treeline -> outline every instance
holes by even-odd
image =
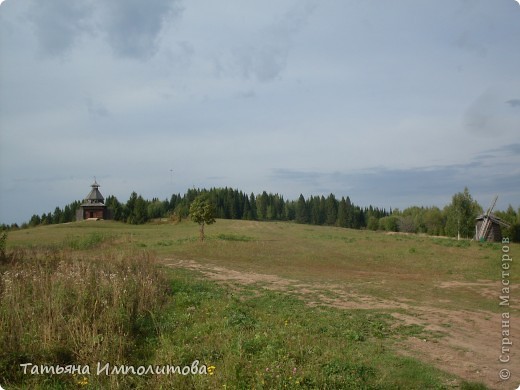
[[[475,227],[475,218],[483,212],[482,208],[471,196],[467,188],[462,192],[453,195],[451,203],[442,209],[435,207],[410,207],[403,210],[395,209],[388,210],[371,206],[361,207],[353,204],[348,196],[337,199],[333,193],[327,196],[311,196],[306,198],[301,194],[297,200],[287,200],[281,195],[264,192],[256,195],[225,187],[227,188],[197,189],[189,189],[184,195],[174,194],[169,199],[161,200],[154,198],[148,201],[134,191],[126,202],[121,202],[114,196],[108,196],[105,201],[115,220],[131,224],[142,224],[155,219],[172,219],[181,220],[188,217],[190,205],[197,196],[205,193],[214,205],[217,218],[268,221],[291,221],[304,224],[335,226],[349,228],[450,236],[455,238],[459,233],[462,238],[474,237]],[[2,226],[3,229],[14,229],[69,222],[75,221],[77,210],[82,202],[76,201],[62,208],[58,207],[52,212],[32,216],[30,221],[21,225]],[[506,211],[497,211],[493,213],[509,224],[510,228],[503,228],[503,234],[520,243],[520,207],[517,211],[510,205]]]
[[[390,214],[385,210],[372,207],[362,208],[353,204],[348,197],[338,199],[331,193],[328,197],[320,196],[312,196],[305,200],[302,194],[297,201],[287,200],[281,195],[264,192],[258,195],[245,193],[236,189],[226,188],[213,188],[209,190],[203,189],[190,189],[183,196],[174,194],[169,200],[160,200],[156,198],[148,201],[139,196],[134,192],[125,204],[120,203],[115,197],[108,197],[105,204],[112,210],[114,219],[134,224],[140,224],[152,219],[163,218],[175,218],[180,219],[188,217],[190,205],[196,197],[202,194],[206,194],[214,206],[216,213],[216,218],[269,221],[293,221],[318,225],[327,225],[354,228],[361,228],[366,227],[368,218],[372,216],[379,219]]]
[[[63,208],[57,207],[55,208],[54,212],[50,212],[42,214],[41,216],[36,214],[32,216],[28,223],[22,223],[21,228],[33,227],[41,225],[56,224],[63,223],[72,222],[76,220],[76,211],[79,207],[82,202],[80,201],[74,201]],[[10,227],[19,227],[15,224]]]
[[[214,205],[217,218],[269,221],[294,221],[298,223],[304,223],[345,227],[359,229],[367,227],[368,221],[389,216],[391,212],[371,206],[363,208],[352,203],[349,197],[338,199],[332,193],[328,197],[320,196],[312,196],[306,199],[301,194],[298,200],[285,200],[282,195],[263,192],[257,195],[253,193],[247,194],[236,189],[226,188],[213,188],[209,190],[203,189],[189,189],[184,195],[174,194],[169,199],[161,200],[154,198],[148,201],[134,191],[126,202],[121,202],[114,196],[108,196],[105,200],[105,204],[111,211],[114,220],[120,221],[131,224],[142,224],[155,219],[163,218],[182,219],[188,217],[191,203],[196,197],[202,194],[207,194]],[[56,207],[54,211],[40,215],[33,215],[29,221],[19,226],[15,224],[1,227],[14,229],[61,223],[72,222],[76,220],[76,211],[81,204],[80,200],[74,202],[62,208]]]

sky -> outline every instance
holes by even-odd
[[[4,0],[0,6],[0,223],[20,223],[85,197],[95,177],[104,196],[113,195],[125,203],[133,190],[147,199],[164,199],[191,188],[230,187],[257,194],[265,190],[295,200],[300,194],[348,196],[356,205],[403,209],[411,205],[444,207],[454,194],[466,188],[485,209],[498,193],[498,208],[520,207],[520,5],[514,0],[388,0],[265,0],[261,1],[161,0],[79,0]]]

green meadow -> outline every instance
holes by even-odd
[[[206,242],[198,242],[198,226],[186,220],[180,223],[159,222],[136,226],[109,221],[84,222],[47,226],[10,232],[7,241],[7,259],[1,264],[0,305],[0,385],[8,389],[144,388],[185,389],[466,389],[499,388],[494,373],[466,372],[429,356],[428,348],[418,351],[414,343],[420,342],[441,356],[454,343],[449,338],[464,332],[457,318],[461,312],[483,329],[499,326],[492,322],[504,309],[498,305],[502,245],[438,238],[276,222],[221,220],[206,228]],[[96,375],[97,362],[114,366],[191,366],[195,360],[204,373],[163,375],[158,373]],[[89,373],[59,374],[23,372],[20,364],[91,367]],[[512,272],[511,285],[518,285],[520,278]],[[511,243],[511,253],[519,253],[520,245]],[[472,352],[471,342],[463,347]],[[475,349],[480,341],[475,334]]]

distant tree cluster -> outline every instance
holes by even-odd
[[[474,234],[475,218],[482,213],[482,209],[477,202],[473,200],[467,188],[465,188],[463,192],[453,195],[451,203],[442,210],[437,207],[419,207],[415,206],[407,208],[402,211],[395,208],[391,216],[383,218],[379,220],[379,229],[389,231],[411,233],[423,233],[431,235],[443,235],[455,237],[459,234],[464,238],[472,238]]]
[[[267,221],[291,221],[303,224],[335,226],[348,228],[378,230],[395,232],[422,233],[433,235],[444,235],[455,237],[459,234],[464,238],[471,238],[474,234],[475,219],[482,211],[481,206],[473,200],[467,188],[462,192],[453,195],[451,203],[442,209],[435,207],[421,207],[415,206],[404,209],[387,210],[371,206],[363,208],[352,203],[349,197],[336,198],[334,194],[306,198],[301,194],[297,200],[285,200],[282,195],[263,192],[257,195],[225,187],[227,188],[189,189],[184,195],[174,194],[169,199],[161,200],[154,198],[148,201],[134,191],[124,204],[114,196],[107,197],[105,203],[110,209],[115,220],[131,224],[142,224],[154,219],[165,218],[181,220],[188,217],[192,203],[199,195],[204,195],[213,206],[216,218]],[[22,224],[22,228],[75,221],[76,211],[82,202],[76,201],[61,209],[57,206],[53,213],[32,216],[29,222]],[[520,242],[520,207],[517,212],[510,205],[507,210],[494,212],[498,217],[509,223],[512,227],[503,229],[503,234],[516,242]],[[2,225],[3,229],[17,229],[17,225],[6,226]]]
[[[381,230],[400,232],[417,233],[424,233],[430,235],[440,235],[454,237],[471,238],[475,236],[475,220],[483,211],[482,207],[473,199],[466,187],[464,191],[453,195],[452,202],[441,210],[437,207],[410,207],[402,211],[395,209],[390,216],[381,218],[378,227]],[[507,228],[502,227],[502,235],[509,238],[514,242],[520,242],[520,207],[517,212],[510,204],[506,211],[493,211],[495,215],[511,226]]]
[[[301,194],[297,201],[285,200],[282,195],[269,193],[265,191],[258,195],[245,193],[236,189],[226,188],[213,188],[209,190],[203,189],[189,189],[184,196],[174,195],[168,200],[161,201],[157,199],[145,200],[134,192],[126,204],[122,204],[114,197],[108,197],[106,203],[113,211],[114,219],[130,223],[143,223],[151,219],[174,217],[182,219],[188,217],[191,204],[199,196],[205,194],[214,207],[216,218],[227,219],[257,220],[266,221],[293,221],[300,223],[358,228],[366,227],[368,219],[372,217],[378,219],[388,215],[387,211],[372,207],[364,208],[353,205],[348,197],[339,200],[331,193],[327,198],[320,196],[312,196],[306,200]]]
[[[514,242],[520,242],[520,206],[516,212],[510,204],[506,211],[499,211],[495,212],[496,217],[497,216],[509,224],[510,224],[510,227],[502,229],[503,236],[508,237]]]
[[[80,201],[75,201],[70,204],[66,205],[64,208],[56,207],[54,212],[44,213],[40,215],[35,214],[30,218],[29,222],[25,222],[19,227],[18,224],[6,225],[1,226],[2,230],[13,230],[21,228],[36,227],[36,226],[63,223],[72,222],[76,220],[76,211],[81,203]]]

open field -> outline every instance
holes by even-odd
[[[205,378],[176,378],[176,387],[184,388],[330,388],[480,388],[474,383],[483,383],[490,388],[515,388],[520,382],[520,370],[514,371],[510,380],[504,383],[498,378],[501,335],[501,314],[505,308],[498,305],[501,292],[501,245],[460,242],[449,239],[283,223],[220,220],[207,228],[208,240],[203,244],[198,242],[197,225],[190,222],[134,226],[105,221],[64,224],[11,232],[7,248],[59,251],[60,256],[113,259],[118,254],[146,253],[155,258],[171,288],[167,298],[158,309],[162,314],[156,320],[152,349],[138,356],[149,364],[185,363],[198,359],[216,367],[214,374]],[[511,334],[520,334],[519,307],[515,302],[520,278],[512,267],[511,284]],[[170,386],[166,379],[155,376],[148,379],[147,384]],[[520,245],[511,244],[511,253],[514,259],[520,251]],[[513,346],[510,360],[518,362],[519,355]],[[145,386],[144,378],[137,378],[132,386]]]

